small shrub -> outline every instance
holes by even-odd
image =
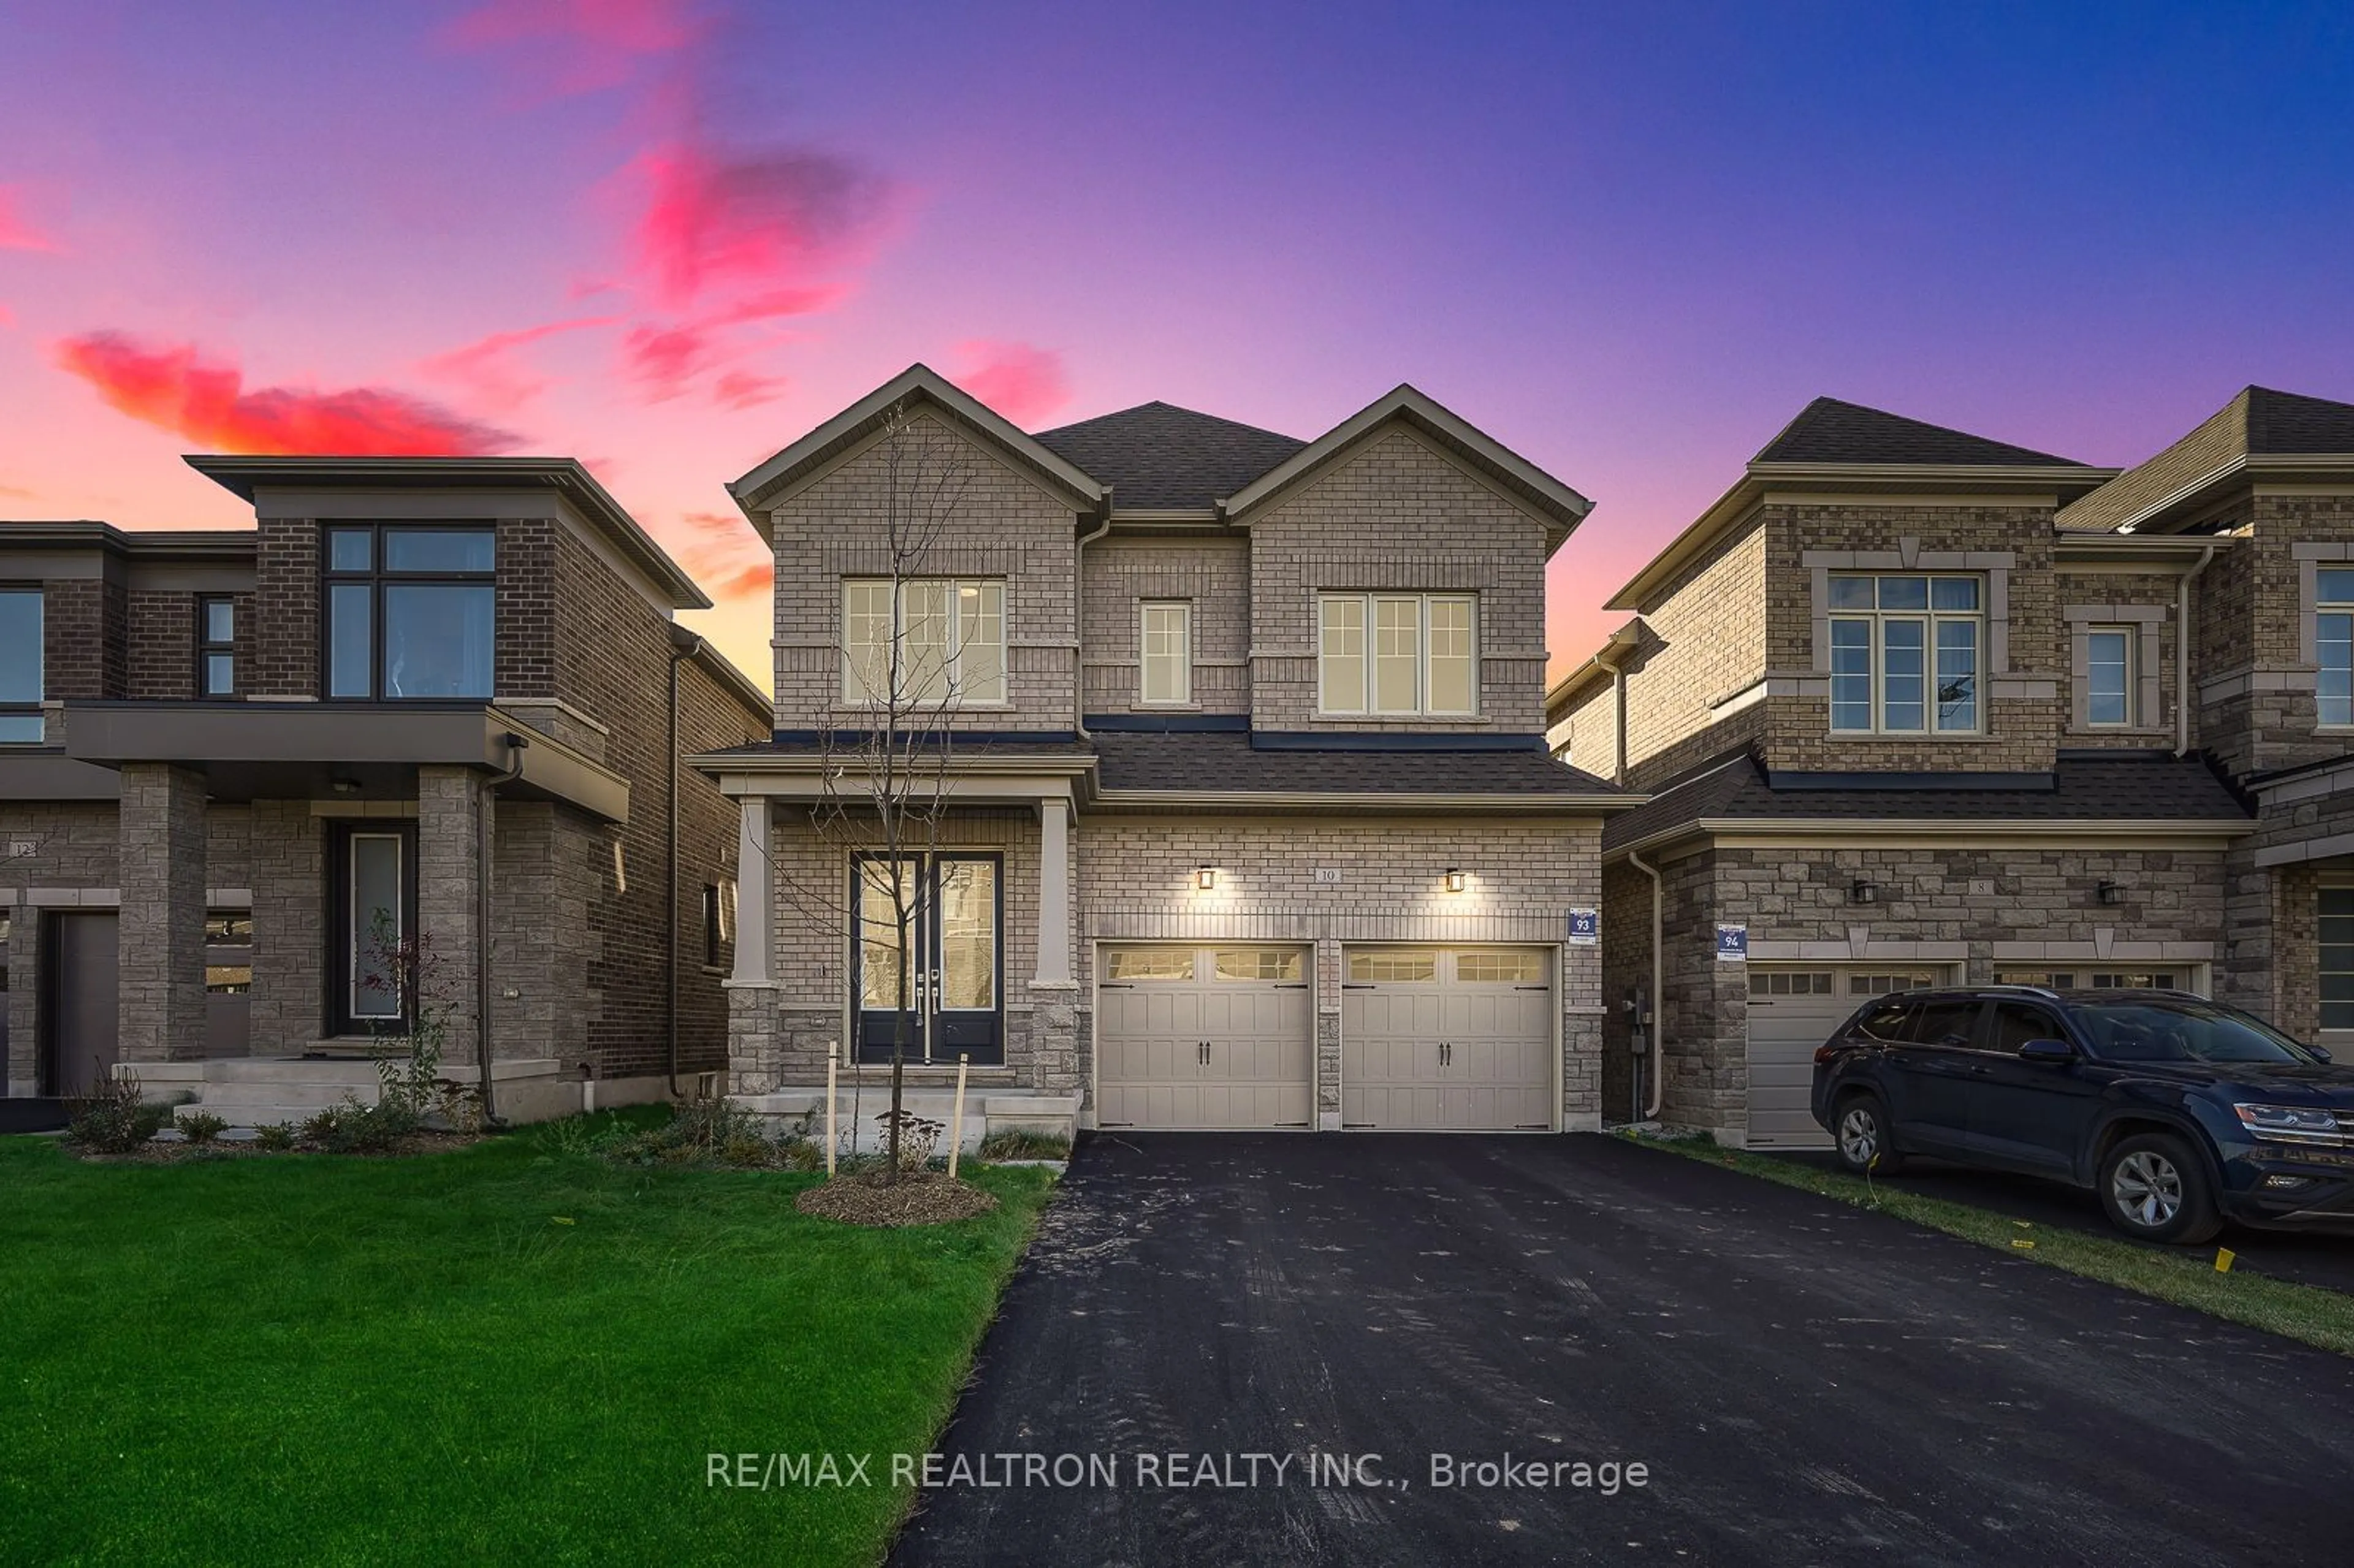
[[[176,1126],[191,1145],[207,1145],[212,1143],[228,1125],[225,1119],[215,1114],[198,1111],[192,1113],[183,1112],[177,1118]]]
[[[940,1136],[945,1130],[945,1124],[903,1109],[899,1113],[898,1166],[902,1171],[920,1171],[928,1166]],[[875,1115],[878,1125],[877,1148],[888,1151],[893,1113],[887,1110]]]
[[[755,1133],[743,1133],[730,1137],[720,1150],[720,1160],[727,1166],[741,1169],[761,1169],[772,1167],[778,1162],[778,1150],[766,1138]]]
[[[419,1129],[419,1115],[404,1096],[372,1106],[360,1102],[355,1096],[347,1095],[337,1104],[317,1114],[302,1125],[303,1140],[332,1153],[373,1154],[389,1152]]]
[[[97,1153],[128,1153],[149,1142],[170,1118],[169,1107],[145,1103],[136,1076],[123,1075],[103,1080],[89,1096],[68,1098],[68,1138],[78,1146]]]
[[[588,1157],[606,1153],[631,1135],[629,1127],[615,1112],[609,1111],[567,1117],[543,1124],[532,1133],[539,1148],[549,1154],[575,1158]]]
[[[285,1152],[294,1148],[296,1140],[296,1129],[292,1123],[282,1122],[255,1127],[253,1142],[257,1149],[268,1152]]]
[[[811,1171],[823,1170],[825,1161],[824,1150],[821,1143],[803,1138],[790,1138],[781,1141],[779,1147],[779,1155],[785,1169],[796,1171]]]
[[[1067,1160],[1071,1151],[1069,1139],[1059,1136],[1027,1131],[1007,1130],[988,1135],[980,1145],[981,1158],[992,1160]]]

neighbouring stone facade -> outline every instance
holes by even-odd
[[[2226,896],[2224,852],[2097,849],[1707,849],[1663,862],[1664,1119],[1739,1140],[1746,1128],[1750,967],[1797,963],[1897,969],[1926,964],[1959,981],[1991,982],[2003,970],[2130,969],[2222,969]],[[1650,881],[1623,858],[1605,871],[1603,994],[1617,1001],[1649,984]],[[1626,1116],[1629,1098],[1629,1014],[1614,1005],[1604,1028],[1605,1103],[1613,1120]],[[1746,925],[1751,965],[1718,961],[1713,931],[1719,922]],[[1860,878],[1875,889],[1868,907],[1851,903],[1850,887]],[[2101,884],[2115,884],[2116,903],[2100,902]]]
[[[204,969],[207,853],[206,792],[201,777],[187,769],[165,764],[140,763],[122,768],[120,810],[120,995],[118,1022],[123,1060],[171,1061],[202,1056],[207,993]]]

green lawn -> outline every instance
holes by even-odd
[[[1907,1192],[1902,1177],[1871,1181],[1761,1154],[1723,1149],[1707,1138],[1637,1137],[1635,1141],[1883,1213],[2076,1274],[2344,1354],[2354,1355],[2354,1295],[2253,1274],[2215,1268],[2217,1250],[2149,1246],[2115,1236],[2034,1224],[1978,1208]]]
[[[1002,1200],[995,1213],[946,1228],[866,1232],[798,1214],[792,1197],[818,1178],[778,1173],[627,1169],[555,1151],[544,1134],[525,1130],[454,1152],[397,1160],[283,1155],[165,1166],[84,1164],[49,1139],[0,1137],[0,1563],[403,1562],[864,1563],[877,1560],[908,1499],[889,1485],[888,1453],[924,1450],[942,1425],[1053,1181],[1044,1170],[983,1170],[976,1178]],[[739,1490],[707,1484],[706,1453],[875,1453],[872,1489]]]

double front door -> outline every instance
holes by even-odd
[[[887,1064],[896,1047],[907,1064],[953,1064],[961,1054],[979,1065],[1003,1060],[1002,955],[1002,859],[999,855],[945,854],[859,855],[853,866],[854,1036],[859,1061]]]

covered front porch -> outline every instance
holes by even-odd
[[[960,1065],[966,1077],[966,1141],[1000,1130],[1069,1136],[1076,1129],[1083,1086],[1073,908],[1075,794],[1092,762],[1083,751],[1013,755],[1011,747],[957,766],[928,798],[925,821],[900,832],[895,853],[878,816],[816,748],[750,748],[696,759],[739,804],[739,895],[735,969],[728,980],[731,1091],[740,1105],[781,1120],[822,1123],[831,1067],[841,1128],[848,1133],[855,1113],[862,1146],[887,1100],[894,1053],[899,1056],[908,1108],[946,1124]]]

